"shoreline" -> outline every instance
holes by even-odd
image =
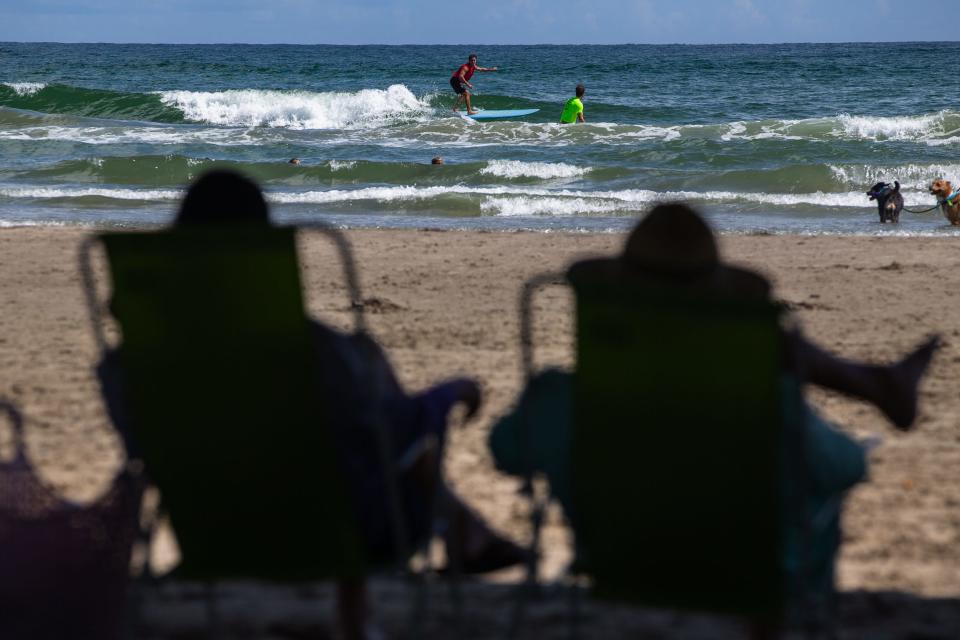
[[[631,223],[629,227],[592,229],[584,228],[480,228],[432,226],[427,224],[420,226],[371,226],[328,223],[347,234],[381,232],[416,233],[423,232],[450,233],[560,235],[583,236],[588,235],[611,236],[623,236],[644,214],[639,212],[636,217],[626,217],[619,219],[624,224]],[[855,231],[811,231],[719,230],[707,217],[717,236],[733,238],[739,237],[826,238],[862,238],[941,239],[960,238],[960,228],[945,223],[935,230],[909,231],[897,225],[874,225],[873,230]],[[0,233],[10,230],[39,229],[56,229],[88,233],[111,231],[150,231],[168,227],[170,222],[132,224],[122,223],[106,224],[102,222],[12,221],[0,220]],[[306,230],[318,226],[316,223],[280,220],[277,226],[292,226]]]
[[[912,434],[898,434],[870,407],[835,395],[815,391],[811,396],[827,418],[858,438],[878,434],[885,441],[871,456],[870,480],[853,490],[845,514],[845,540],[837,580],[842,590],[898,591],[925,597],[960,598],[960,396],[954,389],[960,374],[960,293],[956,292],[957,248],[953,238],[747,235],[721,235],[721,254],[732,263],[754,268],[773,279],[775,295],[788,304],[812,339],[843,356],[889,362],[937,331],[945,340],[921,389],[920,417]],[[465,428],[452,427],[445,468],[453,486],[499,530],[521,541],[526,537],[525,506],[515,493],[519,483],[494,471],[485,444],[490,424],[510,407],[520,387],[517,302],[522,281],[537,273],[559,269],[573,259],[618,252],[624,235],[611,233],[511,233],[417,230],[347,230],[355,254],[372,332],[385,348],[405,388],[416,391],[450,376],[469,374],[481,380],[486,401],[478,419]],[[0,229],[0,301],[4,311],[0,319],[0,395],[17,403],[26,415],[47,427],[27,433],[33,462],[52,483],[70,497],[82,499],[100,491],[120,458],[119,444],[106,421],[92,373],[95,357],[77,269],[76,249],[90,228],[21,227]],[[333,252],[322,237],[306,235],[300,243],[307,303],[310,313],[338,327],[348,326],[349,306],[339,282],[341,273]],[[570,295],[556,286],[537,296],[537,363],[570,364]],[[544,530],[545,573],[555,576],[568,554],[566,530],[554,512]]]

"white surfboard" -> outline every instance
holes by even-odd
[[[519,109],[515,110],[481,110],[474,114],[470,115],[463,113],[460,115],[476,120],[484,120],[512,118],[526,116],[538,112],[540,109]]]

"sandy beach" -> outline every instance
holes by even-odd
[[[892,637],[955,638],[960,631],[960,393],[960,294],[957,289],[960,256],[956,238],[817,237],[728,235],[720,241],[727,260],[759,270],[774,281],[776,294],[792,308],[811,338],[840,355],[877,361],[891,361],[933,332],[945,339],[921,390],[921,413],[913,433],[899,434],[871,407],[833,394],[813,392],[815,402],[831,420],[852,435],[883,437],[883,444],[871,454],[870,481],[856,488],[847,502],[844,543],[838,569],[845,637]],[[405,386],[414,391],[453,375],[472,375],[482,382],[486,401],[479,417],[464,428],[454,428],[445,467],[453,486],[499,530],[522,542],[527,537],[526,506],[517,494],[518,482],[495,472],[485,443],[490,426],[515,400],[520,384],[517,304],[521,283],[536,273],[561,270],[574,258],[618,252],[624,237],[610,234],[510,233],[357,230],[348,232],[356,254],[371,330],[387,350]],[[32,421],[27,436],[31,458],[47,479],[70,497],[81,500],[95,496],[109,480],[122,454],[102,408],[92,370],[96,358],[77,268],[77,246],[90,232],[78,228],[3,228],[0,239],[0,395],[16,403]],[[348,303],[334,252],[322,237],[309,235],[302,240],[308,303],[312,314],[342,328],[348,324]],[[551,287],[537,297],[537,359],[540,364],[571,364],[571,296],[563,287]],[[468,585],[470,627],[477,638],[498,635],[515,573]],[[669,636],[697,634],[672,615],[591,609],[598,638],[634,635],[651,626]],[[322,628],[324,586],[312,592],[269,590],[279,604],[264,619],[286,610],[302,631]],[[567,531],[555,512],[544,533],[546,578],[556,576],[568,556]],[[538,638],[564,634],[559,595],[533,612]],[[171,624],[169,612],[194,610],[189,597],[166,594],[149,602],[148,613]],[[402,587],[387,581],[377,587],[378,598],[395,602]],[[387,628],[403,618],[402,606],[383,607]],[[11,455],[3,426],[0,455]],[[246,592],[239,586],[229,602],[242,602]],[[316,637],[287,635],[273,627],[270,637]],[[445,590],[437,586],[438,600],[446,602]]]

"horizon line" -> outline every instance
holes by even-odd
[[[430,46],[454,47],[459,46],[538,47],[588,46],[607,47],[630,46],[683,46],[700,47],[723,46],[775,46],[794,45],[907,44],[960,44],[960,40],[914,40],[892,41],[864,40],[836,41],[792,41],[716,42],[662,42],[583,43],[561,42],[518,43],[379,43],[375,42],[361,43],[253,42],[225,41],[199,42],[160,42],[108,41],[91,40],[86,41],[14,40],[5,41],[0,40],[0,45],[19,44],[137,45],[158,46],[296,46],[367,47],[373,46],[392,47]]]

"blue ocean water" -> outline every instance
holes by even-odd
[[[704,210],[718,228],[726,232],[951,234],[939,213],[903,214],[899,226],[882,226],[865,193],[876,180],[900,180],[908,206],[927,208],[935,202],[924,187],[939,176],[960,184],[960,77],[948,69],[960,54],[960,43],[667,46],[315,46],[36,44],[0,43],[0,224],[113,224],[148,227],[170,219],[185,183],[209,167],[232,167],[250,174],[266,188],[276,217],[289,221],[327,220],[346,226],[564,230],[614,230],[626,228],[655,201],[685,198]],[[541,112],[516,121],[472,122],[451,113],[450,74],[474,50],[482,66],[500,66],[500,72],[475,75],[475,105],[483,109],[538,108]],[[586,84],[585,124],[561,127],[556,120],[578,81]],[[442,167],[429,164],[435,154],[446,159]]]

